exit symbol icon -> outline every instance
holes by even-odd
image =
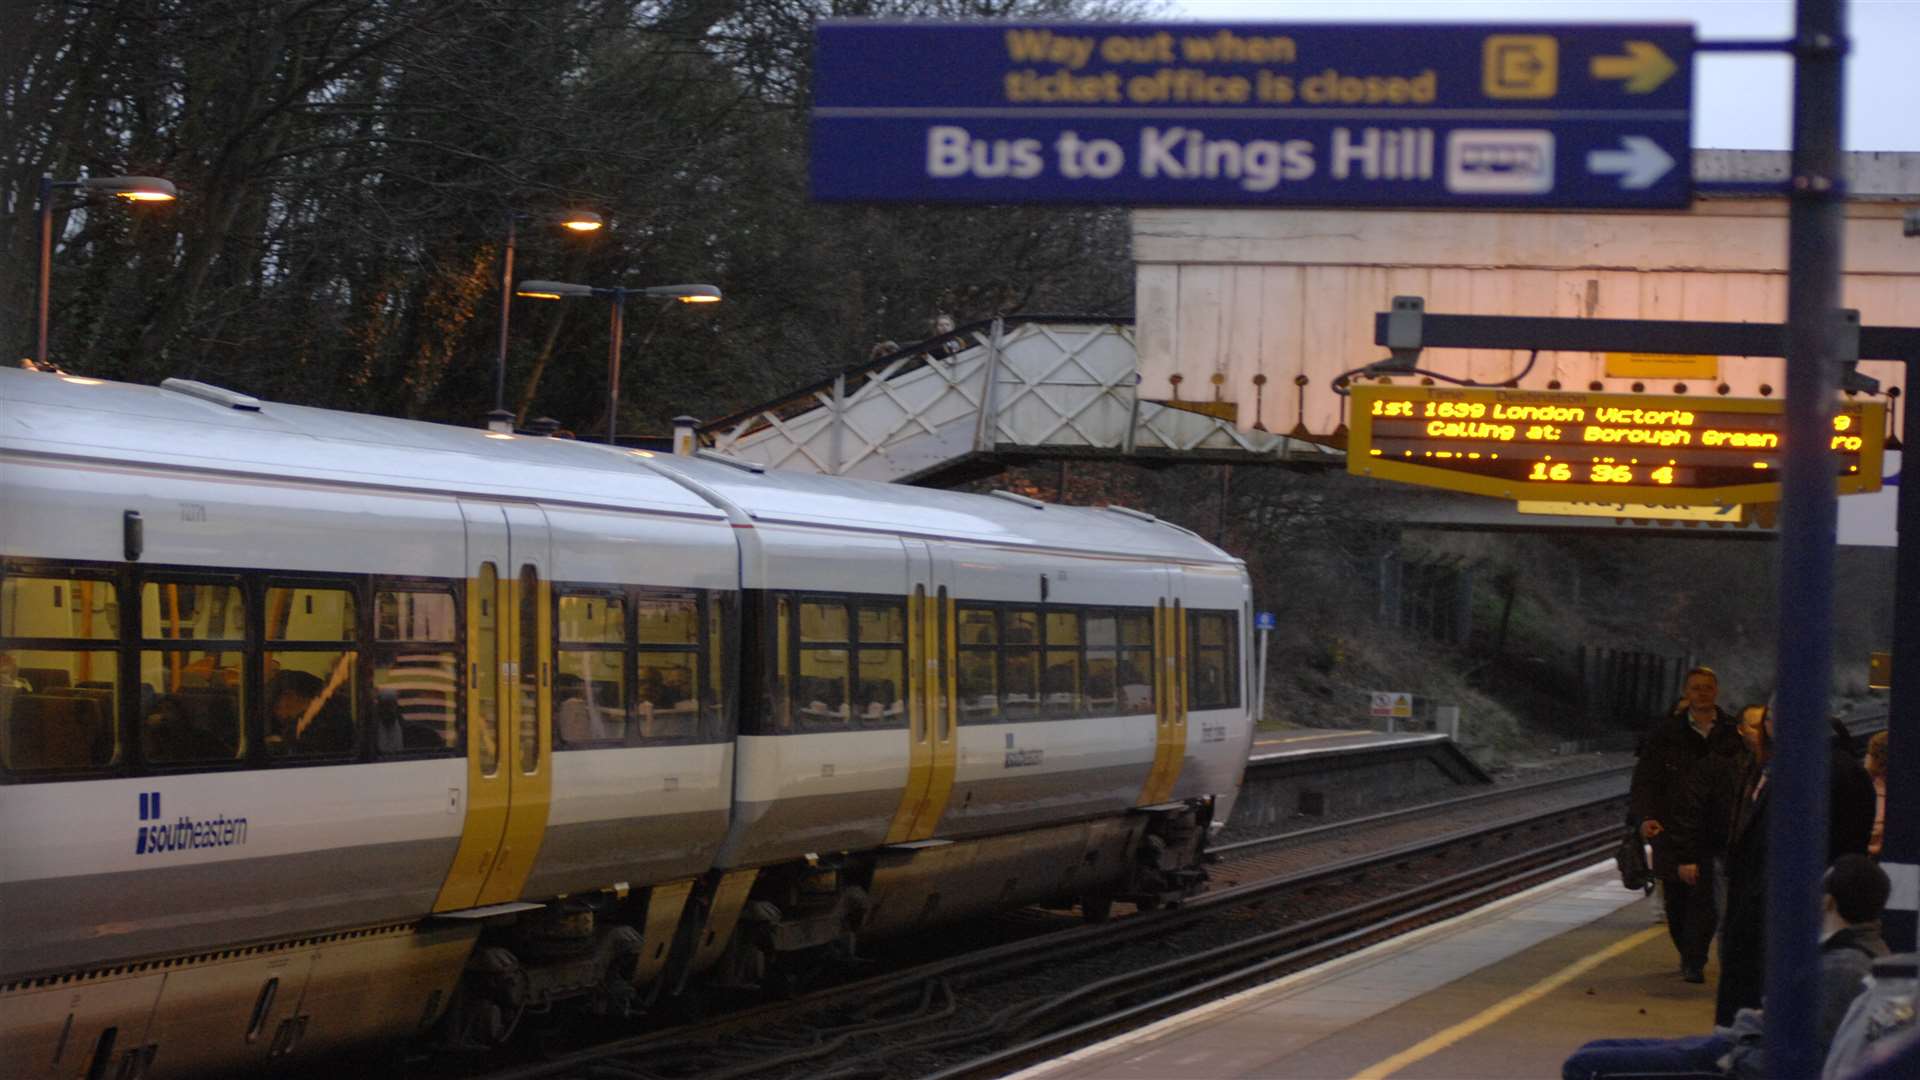
[[[1487,97],[1498,99],[1550,99],[1557,93],[1558,61],[1558,39],[1549,35],[1492,35],[1485,39],[1483,47],[1483,91]]]

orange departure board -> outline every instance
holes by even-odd
[[[1784,456],[1784,402],[1780,400],[1533,391],[1523,389],[1355,386],[1350,403],[1348,462],[1351,473],[1514,500],[1599,500],[1674,505],[1728,504],[1778,501]],[[1835,404],[1829,443],[1840,493],[1879,490],[1885,418],[1884,403],[1847,401]]]

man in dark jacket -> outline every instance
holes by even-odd
[[[1740,741],[1733,717],[1717,706],[1718,678],[1711,669],[1700,667],[1686,673],[1684,701],[1647,736],[1631,784],[1631,816],[1653,848],[1652,870],[1661,879],[1667,926],[1679,954],[1682,972],[1688,982],[1700,982],[1718,920],[1710,862],[1697,858],[1684,878],[1674,842],[1673,827],[1680,824],[1680,836],[1697,840],[1710,831],[1701,822],[1676,820],[1689,801],[1687,792],[1707,782],[1706,774],[1715,767],[1710,758],[1737,756]]]
[[[1834,731],[1830,745],[1829,864],[1845,854],[1868,854],[1877,806],[1877,797],[1872,780],[1855,752],[1853,736],[1837,718],[1830,721]]]

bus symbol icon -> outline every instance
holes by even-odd
[[[1553,132],[1541,130],[1482,129],[1461,129],[1447,135],[1445,184],[1450,192],[1469,194],[1546,194],[1553,190],[1555,142]]]

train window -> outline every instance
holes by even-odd
[[[1189,709],[1231,708],[1238,706],[1237,628],[1238,614],[1233,612],[1188,611]]]
[[[1124,612],[1119,616],[1120,652],[1117,679],[1119,694],[1119,709],[1126,715],[1150,713],[1154,710],[1154,663],[1153,618],[1150,609],[1136,612]]]
[[[558,598],[557,666],[553,689],[555,744],[563,748],[625,745],[628,724],[627,685],[627,602],[619,593],[564,594]]]
[[[642,651],[638,660],[638,682],[633,716],[641,737],[650,740],[686,740],[699,735],[699,713],[696,698],[695,655],[691,652],[670,652]]]
[[[898,601],[869,602],[857,604],[856,681],[852,717],[858,728],[905,727],[907,717],[905,705],[906,613],[904,604]]]
[[[802,730],[833,730],[847,728],[850,715],[850,687],[851,622],[846,603],[815,598],[802,600],[799,605],[799,636],[798,663],[794,689],[795,717]]]
[[[455,644],[458,639],[455,598],[449,592],[381,591],[375,597],[375,641],[373,649],[373,715],[376,748],[383,754],[452,750],[459,746],[458,699],[459,673]]]
[[[1080,612],[1072,610],[1048,610],[1045,617],[1046,637],[1046,650],[1041,687],[1044,711],[1049,717],[1074,717],[1082,714],[1083,700]]]
[[[1111,612],[1088,613],[1085,619],[1086,667],[1085,698],[1087,715],[1108,716],[1118,712],[1118,618]]]
[[[142,586],[141,627],[147,645],[139,654],[142,715],[141,746],[149,764],[210,764],[242,759],[246,752],[243,667],[245,643],[246,607],[240,588],[225,582],[149,581]]]
[[[1037,612],[1031,609],[1008,608],[1003,611],[1002,680],[1002,697],[1003,717],[1008,720],[1028,720],[1040,717],[1040,624]]]
[[[10,577],[0,578],[0,765],[15,773],[52,772],[105,767],[120,761],[118,714],[119,692],[118,652],[113,648],[90,648],[88,644],[116,641],[119,631],[118,595],[113,582],[71,577]]]
[[[645,594],[636,600],[637,625],[637,640],[643,645],[664,645],[697,646],[699,641],[696,595],[688,593]]]
[[[995,609],[960,605],[957,614],[957,693],[962,723],[975,723],[996,720],[1001,716],[998,671],[998,613]]]
[[[265,593],[265,708],[265,746],[269,755],[289,757],[341,756],[356,752],[361,744],[356,695],[358,650],[338,646],[355,641],[357,625],[355,595],[348,589],[274,585]]]
[[[537,773],[540,757],[539,707],[540,703],[539,579],[538,569],[533,564],[522,564],[518,591],[519,648],[518,669],[517,722],[520,766],[524,775]]]
[[[702,726],[698,664],[701,637],[700,594],[693,590],[646,589],[633,591],[638,645],[635,692],[629,710],[629,733],[647,741],[687,742],[700,738]]]
[[[468,682],[473,694],[473,722],[478,743],[477,754],[481,773],[486,776],[497,775],[499,754],[498,650],[499,614],[498,572],[494,562],[483,562],[473,585],[474,594],[471,600],[474,613],[469,633]]]

